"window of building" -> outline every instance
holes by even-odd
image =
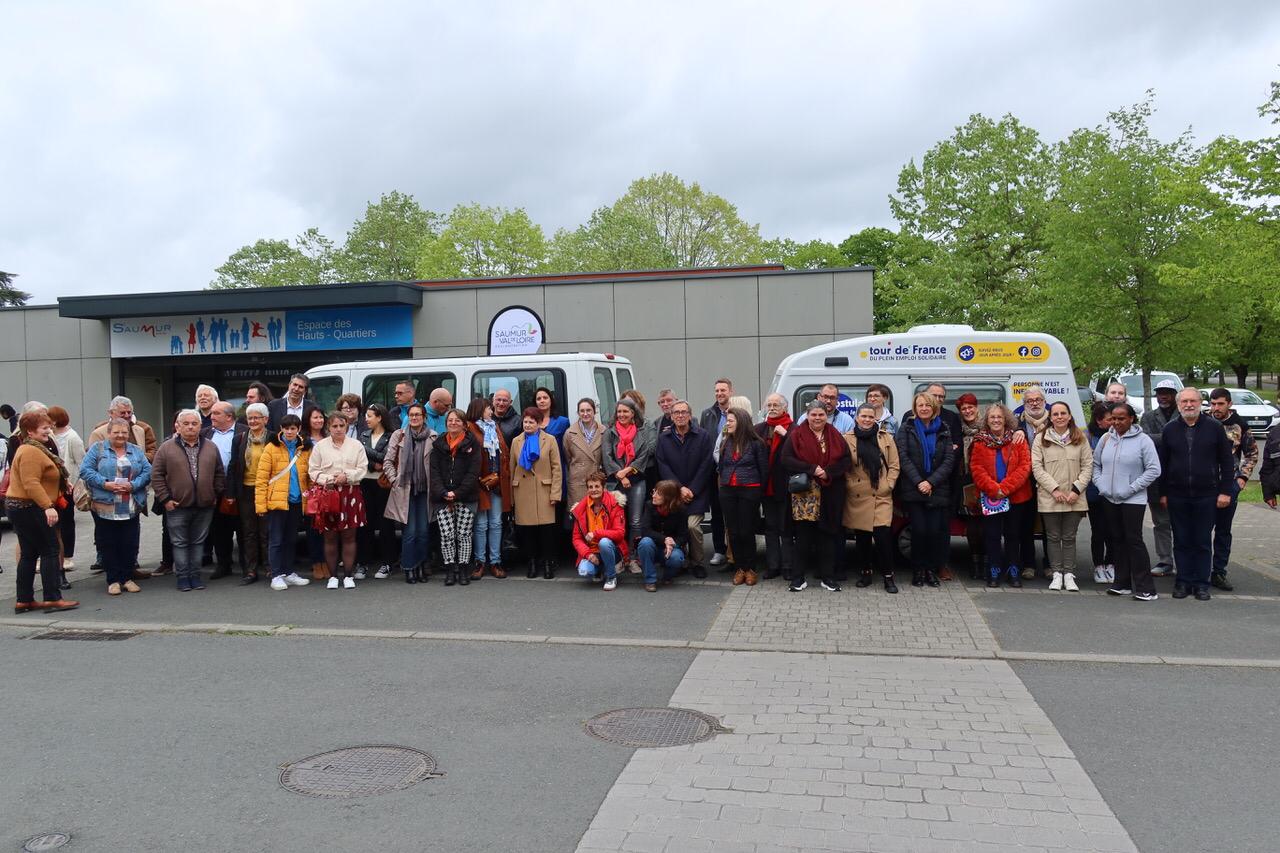
[[[553,410],[555,415],[563,415],[572,418],[574,414],[571,409],[577,401],[566,401],[567,385],[564,371],[559,368],[533,368],[522,370],[512,370],[506,369],[476,372],[472,379],[472,396],[489,398],[499,389],[507,389],[512,395],[514,408],[519,411],[534,405],[534,396],[537,388],[544,387],[552,391],[555,398]]]
[[[415,384],[415,400],[425,403],[432,390],[443,387],[456,398],[456,377],[452,372],[438,371],[437,372],[381,374],[367,376],[363,382],[362,393],[362,401],[365,408],[372,403],[380,403],[390,409],[397,405],[394,393],[396,385],[406,378]]]

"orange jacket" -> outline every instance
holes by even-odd
[[[995,499],[997,491],[1002,491],[1014,505],[1031,500],[1033,494],[1030,481],[1031,461],[1027,443],[1008,444],[999,449],[1005,458],[1006,474],[1003,480],[996,480],[996,459],[997,449],[989,447],[976,438],[971,447],[970,463],[972,479],[979,490],[989,498]]]

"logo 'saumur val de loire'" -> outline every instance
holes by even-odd
[[[499,312],[491,322],[489,330],[488,355],[507,355],[536,354],[545,341],[545,328],[540,317],[530,309],[524,306],[510,306]]]

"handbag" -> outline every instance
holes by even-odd
[[[791,494],[791,506],[792,520],[797,521],[816,522],[820,520],[821,506],[821,488],[815,483],[811,483],[810,488],[804,492]]]
[[[92,497],[87,487],[82,480],[76,482],[73,488],[73,500],[76,509],[80,511],[89,511],[93,505]]]
[[[341,511],[341,496],[337,489],[321,486],[317,486],[308,490],[305,494],[305,514],[316,516],[328,513],[336,513]]]
[[[518,564],[521,558],[521,552],[517,541],[514,522],[511,513],[506,513],[503,517],[500,547],[500,555],[503,564],[508,566]]]
[[[1010,509],[1010,501],[1007,496],[999,499],[993,499],[983,494],[979,498],[979,506],[983,515],[988,516],[994,515],[1006,512]]]
[[[223,497],[219,499],[217,506],[217,512],[222,515],[229,516],[239,516],[238,499],[229,497]]]
[[[812,485],[812,481],[809,473],[805,472],[793,474],[788,478],[787,484],[789,493],[794,494],[802,494],[809,491]]]
[[[377,484],[380,488],[389,490],[392,486],[392,485],[385,473],[379,473],[377,480]]]

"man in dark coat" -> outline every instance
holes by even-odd
[[[696,578],[706,578],[706,572],[703,561],[705,547],[701,527],[702,518],[710,505],[710,499],[715,487],[712,435],[692,422],[692,409],[687,401],[679,400],[672,406],[671,415],[674,428],[658,436],[656,454],[660,477],[664,480],[672,480],[680,484],[682,494],[685,499],[690,543],[689,553],[692,573]]]

